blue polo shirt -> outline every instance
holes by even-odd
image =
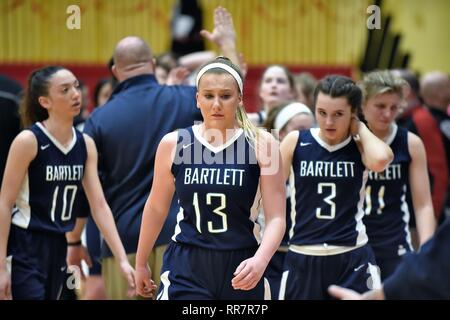
[[[167,86],[158,84],[154,75],[147,74],[130,78],[120,83],[115,89],[109,101],[103,106],[95,110],[85,124],[84,131],[94,139],[99,153],[99,161],[98,166],[101,173],[104,193],[113,213],[118,231],[127,253],[135,253],[137,249],[142,213],[152,185],[154,164],[157,147],[164,135],[179,128],[183,128],[193,125],[195,120],[201,120],[200,110],[196,106],[196,88],[189,86]],[[167,244],[174,231],[176,215],[179,208],[175,198],[171,206],[165,225],[155,245]],[[102,255],[106,257],[113,255],[106,245],[102,245]]]

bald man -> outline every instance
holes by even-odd
[[[201,114],[196,105],[196,88],[191,86],[167,86],[158,84],[154,74],[155,70],[155,62],[149,45],[140,37],[130,36],[118,41],[114,51],[114,64],[111,70],[119,82],[110,99],[102,108],[96,109],[86,123],[84,131],[94,139],[99,153],[99,170],[102,174],[102,182],[106,198],[112,210],[117,227],[131,264],[134,266],[143,208],[152,186],[154,164],[157,146],[164,135],[177,129],[193,125],[195,120],[201,120]],[[109,299],[127,299],[127,286],[120,276],[118,267],[105,243],[102,247],[102,274],[105,281],[106,292]],[[156,249],[152,253],[149,262],[154,280],[158,283],[163,253],[173,233],[179,206],[174,198],[165,224],[155,245]],[[212,33],[206,31],[202,32],[205,37],[218,45],[225,56],[236,57],[234,28],[221,18],[216,9],[214,18],[215,28]]]

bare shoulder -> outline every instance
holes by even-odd
[[[283,140],[281,144],[282,149],[290,149],[288,150],[294,149],[298,141],[299,137],[299,131],[297,130],[293,131],[291,131]]]
[[[94,144],[95,146],[95,143],[93,139],[88,134],[84,133],[83,132],[83,137],[87,145],[89,144],[90,145]]]
[[[408,147],[409,151],[411,154],[415,154],[418,152],[423,150],[424,152],[424,147],[425,149],[423,142],[420,137],[415,134],[411,132],[408,132],[407,140],[408,142]]]
[[[168,145],[173,146],[175,146],[177,142],[178,138],[178,131],[172,131],[172,132],[165,134],[163,138],[161,139],[160,144]]]
[[[28,153],[32,152],[36,154],[37,152],[37,148],[38,144],[36,136],[35,136],[31,130],[22,130],[16,137],[13,141],[13,144],[15,148],[19,148]]]

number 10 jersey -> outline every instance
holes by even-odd
[[[81,186],[87,155],[86,145],[82,133],[72,128],[73,134],[72,141],[69,146],[65,147],[59,143],[41,123],[36,123],[30,129],[37,138],[37,155],[31,162],[23,182],[13,210],[12,224],[22,228],[34,231],[42,231],[58,233],[65,233],[73,229],[77,215],[73,209],[77,193]]]

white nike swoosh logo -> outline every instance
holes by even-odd
[[[354,270],[355,272],[359,270],[363,267],[364,267],[365,264],[361,265],[356,268],[354,268]]]
[[[48,144],[44,146],[41,146],[41,150],[43,150],[47,149],[50,145],[51,144]]]
[[[183,145],[182,148],[185,149],[189,147],[189,146],[193,144],[194,143],[189,143],[191,144]]]
[[[307,146],[311,144],[312,143],[305,143],[301,142],[300,145],[301,146]]]

